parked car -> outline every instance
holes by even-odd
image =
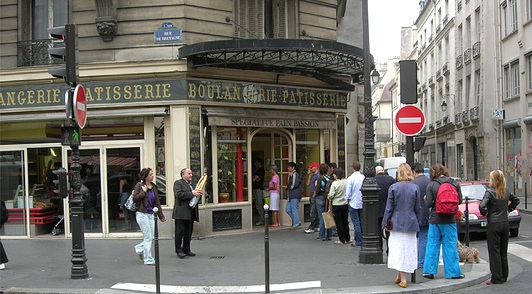
[[[464,182],[460,182],[460,185],[463,197],[463,202],[459,207],[461,213],[462,211],[462,220],[457,222],[458,230],[458,234],[465,234],[466,223],[465,219],[466,197],[468,197],[469,223],[469,232],[486,232],[487,221],[486,217],[481,215],[479,211],[479,206],[480,202],[484,196],[485,192],[489,185],[489,182],[483,181],[466,181]],[[510,236],[514,237],[518,236],[521,217],[520,211],[517,208],[508,215],[510,231]]]

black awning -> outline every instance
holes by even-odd
[[[240,39],[238,40],[229,40],[205,42],[184,46],[179,49],[179,58],[187,58],[188,66],[192,68],[207,67],[233,68],[238,69],[263,71],[310,76],[345,90],[353,90],[354,86],[339,79],[341,77],[349,76],[357,83],[363,74],[364,56],[362,49],[354,46],[332,41],[289,39]],[[371,57],[370,64],[373,64],[373,57]]]

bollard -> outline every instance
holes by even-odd
[[[468,205],[469,199],[466,195],[465,200],[465,209],[464,213],[465,221],[465,242],[466,246],[469,246],[469,210]]]
[[[269,206],[270,205],[266,204],[264,205],[265,229],[264,237],[265,241],[265,293],[270,293],[270,285],[269,254]]]
[[[154,206],[153,210],[154,214],[154,240],[155,260],[155,268],[156,288],[156,293],[158,294],[162,293],[160,291],[160,273],[159,254],[158,233],[158,221],[157,223],[158,218],[157,216],[158,208]]]

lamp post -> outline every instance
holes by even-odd
[[[374,158],[375,154],[374,145],[374,118],[372,113],[372,109],[370,76],[376,77],[376,74],[370,75],[370,69],[372,65],[370,61],[368,14],[368,0],[362,0],[363,33],[364,67],[364,123],[365,127],[364,148],[364,171],[365,179],[362,185],[361,190],[363,197],[363,244],[359,254],[359,262],[363,264],[383,264],[383,256],[379,246],[378,221],[378,194],[380,189],[375,179],[375,163]]]

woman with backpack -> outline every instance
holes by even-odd
[[[458,204],[462,203],[462,194],[458,182],[450,178],[448,169],[441,164],[437,163],[430,168],[430,174],[431,182],[427,185],[425,204],[430,210],[428,236],[423,271],[423,277],[431,279],[437,274],[440,251],[440,246],[442,249],[442,254],[444,266],[444,274],[445,278],[456,279],[460,279],[465,277],[462,273],[459,263],[459,258],[457,246],[458,236],[456,221],[456,211],[453,213],[439,211],[441,204],[437,202],[443,198],[441,187],[448,187],[447,183],[451,184],[455,191],[446,190],[446,192],[452,192],[458,199],[455,209],[458,209]],[[449,196],[449,193],[444,194]]]
[[[495,170],[490,173],[490,181],[489,188],[487,189],[483,198],[479,205],[479,210],[482,215],[487,217],[487,241],[491,278],[485,283],[489,285],[494,284],[501,284],[507,281],[509,272],[507,255],[509,236],[509,232],[508,213],[514,210],[521,201],[507,189],[506,182],[503,172],[499,170]]]

